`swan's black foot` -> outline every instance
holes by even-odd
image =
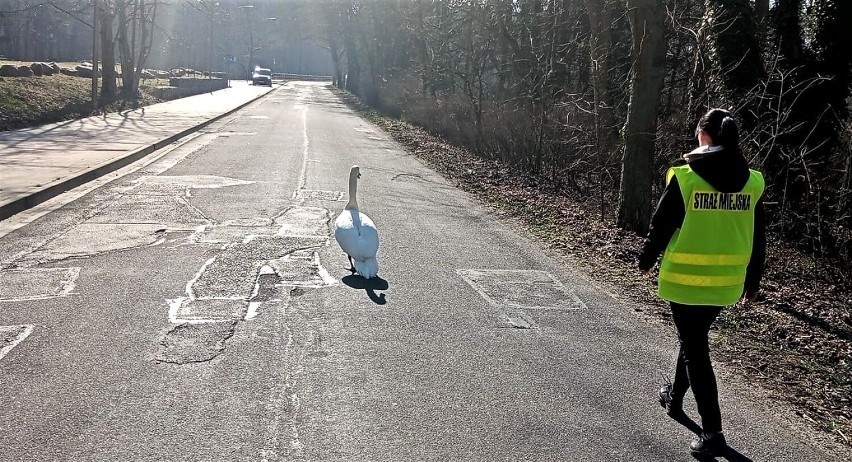
[[[350,267],[345,269],[347,270],[354,274],[356,273],[356,269],[355,269],[353,260],[352,260],[351,256],[348,256]]]

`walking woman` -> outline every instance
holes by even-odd
[[[743,296],[749,302],[757,296],[765,258],[765,227],[762,200],[764,181],[761,173],[751,169],[739,148],[739,134],[737,124],[729,111],[713,108],[700,119],[696,131],[699,147],[683,156],[686,164],[668,169],[667,184],[651,220],[651,226],[639,259],[639,269],[648,272],[662,253],[658,283],[658,295],[670,302],[673,321],[677,329],[679,345],[673,382],[664,384],[660,389],[659,398],[668,415],[676,418],[684,414],[682,407],[685,393],[691,387],[701,419],[702,433],[689,447],[695,456],[723,456],[727,449],[722,424],[717,385],[709,353],[708,334],[711,326],[723,308],[737,303]]]

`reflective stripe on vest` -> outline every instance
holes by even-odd
[[[717,265],[747,265],[750,260],[750,255],[742,255],[736,254],[724,255],[726,254],[715,255],[691,253],[673,252],[667,255],[668,259],[673,263],[710,266]]]
[[[734,193],[722,193],[716,190],[687,165],[670,169],[667,173],[667,183],[676,175],[684,203],[685,215],[683,224],[673,235],[663,256],[659,278],[659,294],[662,299],[688,305],[705,305],[724,306],[734,304],[742,295],[747,267],[750,261],[753,242],[754,218],[754,208],[764,189],[764,179],[758,171],[750,170],[750,177],[742,191]]]

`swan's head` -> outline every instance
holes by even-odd
[[[359,179],[361,176],[359,168],[359,166],[355,165],[351,167],[350,172],[350,179]]]

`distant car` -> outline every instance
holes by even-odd
[[[252,76],[252,81],[253,85],[263,85],[272,86],[272,73],[270,69],[262,68],[256,68]]]

